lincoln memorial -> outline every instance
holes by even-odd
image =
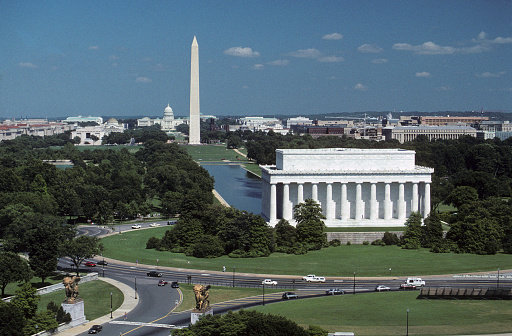
[[[410,150],[396,149],[374,149],[329,148],[325,149],[276,149],[276,165],[262,165],[262,215],[273,227],[281,219],[286,219],[294,226],[293,213],[294,206],[309,198],[319,203],[326,218],[324,222],[329,227],[365,226],[376,227],[403,226],[411,212],[420,212],[423,218],[429,215],[430,207],[430,186],[433,169],[415,165],[415,152]]]

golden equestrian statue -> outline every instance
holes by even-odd
[[[196,309],[200,310],[204,310],[209,308],[209,302],[208,298],[209,296],[209,292],[208,290],[212,287],[209,285],[206,286],[197,284],[193,286],[193,290],[195,295],[196,303]]]
[[[78,282],[80,281],[80,277],[76,276],[70,276],[68,275],[63,278],[63,282],[65,289],[66,299],[63,301],[66,303],[74,303],[81,300],[79,299]]]

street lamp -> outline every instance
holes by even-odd
[[[110,292],[111,296],[110,304],[111,302],[110,307],[110,316],[111,320],[113,318],[112,313],[113,309],[112,298],[112,292],[111,293]]]
[[[136,276],[135,279],[135,299],[137,299],[137,287]]]
[[[233,274],[232,287],[235,287],[235,266],[233,266]]]
[[[409,335],[408,330],[409,332],[409,316],[408,318],[409,314],[409,309],[407,309],[407,315],[406,330],[406,334],[407,336]]]
[[[355,278],[356,272],[354,272],[353,275],[353,294],[355,294]]]

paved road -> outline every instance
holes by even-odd
[[[168,325],[185,326],[190,322],[190,311],[176,314],[174,311],[182,296],[178,289],[172,289],[169,285],[161,287],[157,286],[159,278],[153,278],[146,275],[148,271],[158,269],[154,266],[104,259],[109,262],[108,266],[91,268],[81,267],[83,271],[95,271],[113,281],[123,289],[126,303],[118,311],[114,312],[112,320],[109,315],[94,322],[103,325],[103,335],[118,335],[145,336],[169,335],[170,330],[164,327],[146,326],[140,326],[141,323],[147,323]],[[271,286],[284,290],[294,290],[302,298],[325,295],[325,290],[332,288],[341,288],[349,294],[354,292],[359,293],[366,293],[373,292],[375,287],[380,284],[388,286],[397,291],[399,286],[404,281],[405,277],[369,278],[357,278],[350,277],[338,278],[328,277],[326,283],[306,283],[296,276],[274,276],[256,274],[238,273],[226,272],[204,271],[159,267],[158,271],[163,274],[162,279],[184,283],[199,283],[223,286],[250,287],[262,288],[262,294],[255,297],[241,299],[213,305],[214,313],[219,313],[277,301],[281,301],[281,294],[264,294],[261,283],[262,279],[270,277],[278,282],[278,286]],[[497,283],[496,275],[491,275],[463,277],[459,276],[433,276],[423,277],[428,286],[475,287],[494,287]],[[107,229],[96,227],[80,227],[80,234],[99,235],[107,234]],[[512,286],[512,271],[501,271],[500,285],[505,286]],[[67,335],[86,334],[87,328],[84,327],[74,333],[62,334]],[[131,230],[131,225],[126,225],[119,228],[124,231]],[[62,260],[60,266],[68,268],[69,264]],[[142,228],[149,227],[149,223],[145,223]],[[135,286],[137,290],[137,299],[135,299]],[[162,226],[167,223],[161,222]],[[126,311],[126,321],[124,316]]]

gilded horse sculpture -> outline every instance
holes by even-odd
[[[193,290],[195,295],[196,303],[196,309],[201,310],[203,310],[209,308],[209,299],[208,301],[210,285],[205,286],[197,284],[193,286]]]

